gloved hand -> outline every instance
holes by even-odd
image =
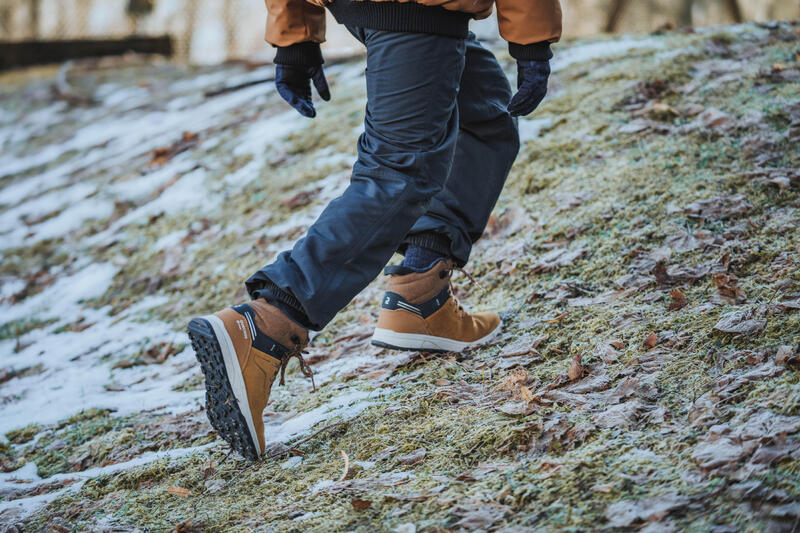
[[[536,109],[546,95],[549,76],[551,71],[549,61],[523,60],[518,60],[518,81],[517,83],[518,89],[517,93],[513,96],[508,106],[508,112],[513,116],[528,115]]]
[[[320,97],[326,101],[330,100],[330,91],[321,65],[317,66],[301,66],[276,64],[275,69],[275,82],[277,90],[281,97],[302,115],[311,118],[315,117],[316,113],[312,100],[310,83],[312,81]]]

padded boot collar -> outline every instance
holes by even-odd
[[[455,265],[451,260],[441,260],[426,272],[414,272],[403,274],[392,274],[387,291],[399,295],[408,303],[415,305],[429,301],[440,293],[444,288],[449,286],[451,272]]]

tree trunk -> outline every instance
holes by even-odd
[[[40,37],[39,33],[40,17],[40,0],[29,0],[29,34],[30,38],[34,39],[38,39]]]
[[[683,0],[681,5],[681,9],[679,15],[679,26],[691,26],[693,21],[692,11],[694,0]]]
[[[616,31],[626,8],[629,0],[612,0],[610,4],[604,29],[604,31],[610,33]]]
[[[730,17],[736,23],[740,23],[744,21],[740,6],[737,0],[725,0],[725,4]]]

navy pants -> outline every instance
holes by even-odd
[[[296,245],[247,280],[247,289],[253,298],[262,297],[290,311],[290,316],[310,329],[321,329],[380,273],[395,251],[402,250],[408,236],[429,231],[448,237],[452,257],[462,265],[468,261],[472,245],[482,234],[520,146],[515,120],[505,111],[512,94],[506,77],[492,53],[481,46],[472,33],[465,40],[428,34],[393,32],[360,28],[349,28],[367,49],[367,102],[364,132],[358,140],[358,155],[348,187],[342,195],[332,201]]]

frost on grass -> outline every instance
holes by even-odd
[[[522,149],[484,237],[477,243],[469,268],[480,284],[456,278],[458,296],[473,308],[501,310],[506,328],[496,343],[470,352],[440,355],[390,352],[368,345],[383,281],[372,283],[313,341],[308,357],[317,373],[318,393],[291,366],[286,387],[276,387],[264,416],[270,457],[252,466],[231,458],[204,418],[203,382],[183,331],[187,319],[246,298],[241,281],[292,243],[347,184],[364,107],[363,61],[329,67],[333,98],[311,122],[287,110],[269,83],[219,92],[270,74],[231,66],[190,71],[128,59],[74,65],[67,78],[91,105],[52,100],[54,73],[46,68],[25,78],[6,73],[0,98],[0,254],[0,521],[35,530],[184,529],[278,531],[549,531],[623,528],[647,531],[791,530],[800,519],[800,278],[798,274],[800,203],[799,26],[785,23],[570,43],[558,46],[549,96],[535,114],[520,121]],[[514,67],[504,50],[497,53],[509,73]]]

